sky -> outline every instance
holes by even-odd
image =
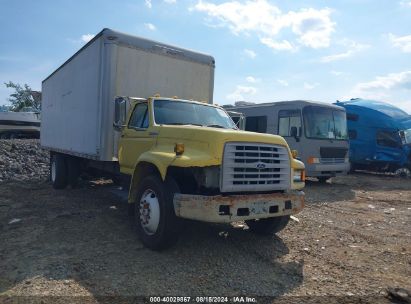
[[[107,28],[210,54],[216,59],[214,102],[222,105],[241,100],[260,103],[285,100],[304,99],[329,102],[359,97],[379,100],[391,103],[411,114],[411,0],[303,0],[299,1],[245,0],[120,0],[116,1],[100,0],[77,1],[73,0],[0,0],[0,27],[3,33],[0,42],[0,104],[7,104],[7,98],[13,91],[5,87],[4,82],[26,83],[36,90],[40,90],[42,81],[103,28]]]

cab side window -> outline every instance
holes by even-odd
[[[265,133],[267,130],[267,116],[249,116],[247,117],[246,118],[246,123],[245,130],[248,131],[261,133]]]
[[[377,142],[378,145],[383,146],[395,148],[399,147],[399,141],[395,132],[389,131],[378,131],[376,136]]]
[[[137,104],[132,114],[128,127],[131,128],[135,128],[142,129],[148,128],[149,125],[148,120],[148,107],[147,103],[141,103]]]
[[[302,130],[301,119],[300,111],[298,110],[283,110],[279,111],[279,119],[278,134],[281,136],[290,137],[288,136],[293,136],[293,132],[291,131],[294,129],[296,133],[297,137],[301,137]]]

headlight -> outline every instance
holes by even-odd
[[[304,182],[305,180],[305,170],[294,170],[293,181],[296,182]]]

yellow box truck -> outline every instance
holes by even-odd
[[[217,223],[228,223],[236,221],[245,221],[252,231],[259,233],[276,233],[286,226],[291,215],[300,211],[304,204],[304,164],[294,158],[285,140],[279,136],[240,131],[225,110],[213,104],[214,57],[105,29],[47,78],[43,82],[41,145],[50,151],[50,174],[53,187],[58,189],[65,188],[68,184],[75,185],[80,173],[89,167],[93,167],[130,177],[128,200],[137,232],[144,245],[155,250],[167,248],[176,242],[181,228],[182,218]]]

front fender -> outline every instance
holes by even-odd
[[[146,174],[150,174],[157,171],[160,175],[162,180],[166,181],[167,171],[170,166],[181,167],[204,167],[214,165],[218,165],[221,163],[221,159],[212,157],[207,153],[203,151],[195,150],[192,149],[184,152],[182,156],[177,156],[174,152],[170,152],[151,150],[141,154],[136,163],[132,176],[129,192],[129,202],[132,203],[135,201],[135,194],[141,180]]]
[[[300,190],[304,188],[305,186],[305,182],[294,182],[293,177],[294,173],[294,170],[304,170],[305,168],[305,166],[303,162],[295,159],[293,158],[291,158],[291,166],[292,170],[291,179],[292,186],[291,189],[296,190]]]
[[[167,171],[167,169],[174,160],[176,157],[175,153],[171,153],[154,151],[147,151],[140,156],[137,161],[134,172],[138,171],[139,164],[144,163],[149,163],[155,166],[159,172],[162,179],[164,181],[166,177]]]
[[[297,169],[300,170],[305,169],[305,166],[303,162],[293,158],[291,158],[291,166],[293,169]]]
[[[139,163],[144,162],[150,163],[156,166],[163,180],[165,180],[167,174],[167,170],[169,166],[182,167],[204,167],[221,164],[221,158],[217,157],[214,157],[207,152],[209,151],[203,151],[195,149],[186,149],[182,155],[178,156],[173,152],[170,152],[155,150],[148,151],[142,154],[137,161],[136,168],[137,168]]]

